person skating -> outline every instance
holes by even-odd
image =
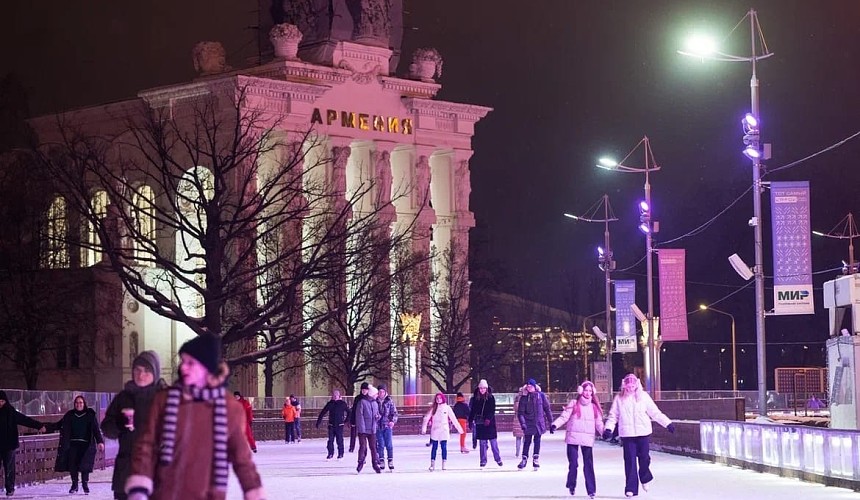
[[[316,423],[318,429],[326,413],[329,415],[328,427],[327,450],[327,460],[331,460],[334,455],[334,444],[336,440],[338,454],[336,459],[341,460],[344,455],[344,442],[343,433],[345,424],[348,420],[350,411],[346,402],[342,400],[341,392],[338,390],[333,390],[331,400],[323,407],[318,416]]]
[[[257,453],[257,448],[252,426],[253,420],[253,409],[249,401],[243,397],[239,391],[234,391],[233,395],[235,400],[241,404],[245,412],[246,418],[246,437],[249,445],[253,453]]]
[[[212,335],[200,335],[182,345],[180,349],[179,380],[171,387],[156,394],[140,435],[134,443],[131,473],[124,488],[130,500],[199,499],[222,500],[226,498],[230,464],[243,491],[245,500],[265,499],[265,494],[245,434],[245,416],[243,407],[232,398],[228,398],[224,385],[230,370],[221,355],[220,338]]]
[[[611,406],[603,434],[603,439],[609,439],[617,425],[622,442],[625,473],[625,496],[630,497],[637,496],[640,482],[644,491],[648,491],[654,476],[650,470],[650,436],[652,432],[652,420],[665,427],[670,433],[674,433],[675,428],[670,419],[662,413],[649,395],[643,389],[640,381],[632,372],[623,378],[620,394],[615,397]]]
[[[574,495],[577,482],[579,452],[581,451],[583,462],[583,472],[585,480],[586,492],[590,498],[594,498],[596,491],[596,483],[593,460],[593,448],[595,435],[601,435],[604,429],[602,410],[596,396],[594,384],[589,381],[585,381],[577,388],[578,396],[570,401],[565,407],[561,415],[555,420],[550,428],[553,432],[558,427],[566,426],[565,438],[568,463],[568,471],[566,485],[570,494]]]
[[[481,379],[475,393],[472,398],[472,406],[469,418],[469,423],[479,442],[480,448],[480,467],[485,467],[487,463],[487,449],[490,445],[496,463],[501,467],[503,464],[498,447],[495,410],[495,399],[486,380]]]
[[[398,415],[396,405],[388,393],[386,384],[379,384],[377,388],[378,392],[377,400],[379,405],[380,420],[377,429],[376,437],[377,441],[377,451],[380,467],[384,467],[385,457],[385,453],[387,450],[388,465],[389,470],[394,471],[393,452],[393,429],[398,419]]]
[[[369,449],[371,457],[371,463],[373,468],[376,473],[381,473],[377,451],[376,442],[376,432],[380,417],[379,412],[379,406],[376,400],[378,392],[376,388],[369,385],[366,393],[358,403],[355,409],[355,429],[359,443],[358,459],[356,471],[360,473],[363,468]]]
[[[470,407],[466,404],[464,395],[460,392],[457,392],[455,399],[455,404],[452,408],[457,419],[463,429],[467,429],[470,411]],[[466,432],[459,435],[460,447],[460,453],[468,454],[471,451],[465,446]]]
[[[288,397],[284,403],[282,410],[282,415],[285,425],[285,443],[288,444],[295,443],[296,441],[295,425],[296,419],[296,410]]]
[[[101,423],[101,431],[106,438],[119,440],[119,448],[115,461],[111,486],[116,500],[127,500],[124,489],[125,483],[130,473],[132,451],[134,442],[148,415],[154,397],[157,391],[168,386],[160,376],[161,368],[159,356],[155,351],[148,350],[140,353],[132,362],[132,377],[112,401],[105,412],[105,416]]]
[[[89,474],[93,471],[97,450],[104,452],[104,442],[95,411],[87,406],[85,399],[80,395],[74,398],[74,408],[65,413],[61,420],[50,426],[60,432],[57,454],[54,470],[58,472],[70,472],[71,482],[70,494],[77,493],[79,481],[84,493],[89,494]]]
[[[442,463],[442,470],[446,470],[447,452],[447,442],[450,437],[450,431],[449,422],[455,427],[460,434],[464,433],[464,429],[460,425],[454,415],[453,410],[446,402],[446,396],[440,392],[435,395],[433,404],[430,410],[424,417],[421,428],[421,434],[426,433],[429,425],[431,445],[431,459],[429,470],[434,471],[437,452],[437,447],[441,447]]]
[[[16,474],[15,463],[15,454],[20,444],[18,426],[22,426],[38,430],[43,434],[46,430],[46,425],[18,412],[9,402],[6,391],[0,390],[0,457],[4,472],[4,477],[6,496],[13,496],[15,489],[15,478]]]
[[[357,435],[355,427],[356,423],[355,418],[355,413],[361,400],[368,394],[369,387],[369,383],[365,382],[361,384],[359,393],[354,397],[353,404],[350,409],[349,421],[350,425],[350,435],[349,452],[353,453],[355,448]]]
[[[302,408],[300,400],[294,394],[290,394],[289,400],[291,404],[295,410],[295,414],[294,431],[297,442],[301,442],[302,438],[301,419]]]
[[[518,420],[515,420],[514,425],[512,425],[512,433],[515,439],[515,457],[520,459],[520,452],[524,436],[524,432],[522,428],[518,423]],[[519,405],[521,398],[527,394],[527,386],[523,385],[516,394],[513,401],[513,407],[512,411],[515,419],[517,418]]]
[[[526,468],[530,446],[534,440],[534,453],[532,459],[533,467],[536,471],[540,467],[539,459],[542,435],[547,431],[553,418],[548,399],[544,393],[538,390],[536,381],[530,378],[527,382],[527,395],[522,397],[519,403],[517,417],[524,434],[524,441],[521,461],[518,465],[519,469]]]

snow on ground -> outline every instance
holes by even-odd
[[[483,471],[479,466],[478,450],[461,455],[457,440],[450,441],[448,470],[441,471],[441,458],[437,457],[436,472],[428,472],[429,450],[424,436],[394,436],[395,471],[376,474],[368,463],[360,475],[356,473],[356,453],[347,453],[343,461],[326,461],[325,440],[305,439],[301,443],[288,445],[280,442],[258,442],[259,452],[254,456],[270,500],[331,499],[441,500],[571,498],[565,486],[567,464],[562,432],[544,436],[539,471],[532,471],[530,459],[528,469],[520,471],[515,467],[519,460],[514,455],[514,438],[507,432],[499,440],[504,466],[499,468],[491,458]],[[652,452],[652,469],[655,479],[648,493],[640,491],[642,500],[740,499],[770,500],[801,499],[859,499],[860,495],[851,491],[724,466],[678,456]],[[598,499],[624,499],[623,461],[620,447],[597,441],[594,449]],[[68,498],[69,480],[64,480],[20,488],[13,498]],[[94,472],[91,478],[91,493],[87,498],[92,500],[113,499],[110,489],[111,469]],[[243,499],[237,480],[231,475],[228,496],[230,500]],[[587,498],[580,467],[576,498]]]

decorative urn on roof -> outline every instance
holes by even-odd
[[[273,26],[269,33],[269,37],[274,49],[275,57],[279,59],[296,60],[299,44],[303,36],[302,32],[295,25],[286,23],[281,23]]]
[[[418,79],[425,82],[435,82],[435,78],[441,77],[443,61],[441,56],[435,48],[419,48],[413,54],[413,61],[409,68],[410,74],[410,78]]]

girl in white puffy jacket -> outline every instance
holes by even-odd
[[[647,491],[653,478],[650,468],[649,436],[652,432],[652,420],[667,428],[670,433],[674,433],[675,428],[670,419],[660,411],[652,399],[644,390],[639,379],[633,374],[627,374],[622,381],[621,393],[613,401],[605,427],[603,437],[608,440],[617,424],[622,443],[626,478],[625,493],[627,497],[637,496],[639,483],[641,482],[643,490]]]
[[[450,437],[449,421],[461,435],[464,431],[456,418],[452,409],[446,402],[446,396],[440,392],[435,395],[433,404],[430,411],[424,417],[421,429],[421,434],[426,433],[429,425],[430,431],[431,453],[431,461],[429,469],[432,472],[435,468],[435,461],[437,452],[437,448],[441,445],[442,462],[442,470],[446,470],[447,450],[447,442]]]
[[[590,381],[584,381],[578,388],[578,397],[570,401],[565,407],[561,415],[552,423],[551,430],[566,425],[565,441],[567,445],[567,456],[569,464],[566,486],[569,490],[570,494],[574,495],[577,481],[578,457],[580,448],[582,453],[586,491],[590,498],[594,498],[596,491],[596,484],[593,460],[593,446],[596,435],[600,435],[604,430],[602,410],[596,396],[594,384]]]

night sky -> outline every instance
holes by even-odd
[[[687,249],[688,309],[725,298],[745,284],[728,265],[727,256],[737,251],[749,264],[753,262],[752,201],[750,193],[699,234],[666,244],[714,217],[741,195],[752,183],[750,163],[742,154],[740,118],[749,110],[750,64],[700,61],[676,54],[688,32],[705,29],[719,38],[727,36],[725,53],[749,54],[749,21],[730,33],[751,6],[758,11],[764,38],[774,56],[760,63],[762,140],[773,144],[773,158],[765,163],[770,170],[812,155],[860,130],[860,4],[854,0],[683,1],[463,0],[406,0],[407,15],[400,74],[404,74],[414,48],[433,45],[445,59],[439,99],[490,106],[495,110],[478,124],[473,143],[471,204],[478,226],[472,231],[473,277],[482,280],[489,276],[505,290],[585,315],[603,310],[603,274],[597,269],[595,246],[603,242],[603,226],[564,219],[563,212],[582,214],[606,193],[619,220],[610,227],[619,270],[636,264],[644,255],[644,239],[636,228],[644,176],[595,169],[596,158],[605,155],[624,156],[647,134],[661,171],[652,175],[653,216],[661,223],[656,246]],[[85,2],[2,2],[0,14],[7,22],[0,34],[0,75],[12,73],[28,92],[32,115],[128,98],[141,89],[186,81],[194,77],[190,53],[197,40],[223,41],[232,67],[243,67],[256,52],[256,2],[228,0],[156,0],[137,3],[93,0]],[[859,138],[769,177],[765,180],[810,180],[813,229],[828,232],[851,211],[860,216],[858,169]],[[821,300],[821,283],[839,272],[815,274],[817,315],[767,318],[768,368],[822,364],[828,319]],[[691,343],[669,345],[663,359],[664,387],[687,386],[687,356],[703,356],[709,382],[694,385],[717,387],[718,352],[729,340],[729,319],[713,313],[694,313],[689,318]],[[737,317],[742,388],[755,389],[754,286],[750,286],[715,306]],[[813,269],[818,272],[838,267],[847,255],[847,241],[813,239]],[[639,304],[645,305],[644,262],[614,277],[638,280]],[[765,194],[765,275],[772,273],[768,198]],[[643,165],[641,148],[628,163]],[[765,304],[773,302],[768,287]]]

